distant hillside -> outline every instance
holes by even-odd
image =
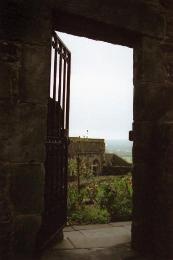
[[[105,140],[106,146],[106,153],[114,153],[126,160],[126,161],[131,162],[132,162],[132,142],[131,142],[127,140]]]

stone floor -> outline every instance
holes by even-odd
[[[149,258],[145,258],[141,257],[131,250],[130,246],[131,232],[131,222],[116,222],[116,223],[93,225],[69,226],[64,229],[64,239],[61,243],[57,243],[49,249],[40,257],[33,258],[28,258],[24,256],[20,258],[17,258],[17,260],[52,260],[149,260]]]
[[[120,223],[115,223],[95,225],[86,225],[66,227],[64,230],[64,240],[60,243],[55,245],[50,249],[42,256],[41,260],[104,260],[125,260],[132,259],[139,260],[145,259],[138,256],[132,251],[130,247],[131,231],[131,222],[118,222]]]
[[[55,245],[54,250],[60,250],[65,249],[63,250],[82,249],[89,249],[100,248],[98,249],[114,246],[119,244],[126,243],[130,242],[131,230],[131,223],[129,222],[123,222],[125,223],[120,222],[122,223],[117,223],[90,225],[86,225],[67,227],[64,230],[64,240],[59,244]]]

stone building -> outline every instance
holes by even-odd
[[[84,160],[88,167],[90,168],[94,175],[98,175],[101,173],[103,166],[104,162],[105,150],[105,144],[104,139],[83,138],[75,137],[70,137],[69,152],[69,158],[71,159],[75,159],[79,158],[80,160]]]
[[[47,107],[49,98],[52,31],[57,30],[75,35],[122,45],[133,48],[134,52],[134,102],[133,145],[133,215],[131,240],[133,248],[139,252],[155,255],[153,259],[173,259],[173,253],[173,154],[173,0],[167,0],[73,0],[69,1],[63,0],[29,0],[0,0],[0,7],[0,145],[0,259],[10,259],[14,250],[32,251],[36,247],[42,249],[60,230],[60,224],[65,223],[66,211],[64,207],[66,190],[64,185],[60,185],[55,175],[51,182],[47,183],[47,170],[53,166],[45,164],[46,150],[52,142],[56,144],[50,154],[55,150],[61,160],[58,161],[59,165],[63,162],[62,172],[64,172],[68,161],[64,156],[66,149],[65,141],[60,143],[56,138],[46,141],[48,131],[47,114],[51,115],[51,110]],[[70,63],[70,52],[61,54],[66,61]],[[59,199],[56,192],[57,188],[63,190],[60,194],[64,197]],[[45,243],[38,241],[38,237],[45,239]],[[60,174],[59,180],[66,181]],[[52,190],[53,197],[48,196]],[[52,154],[51,160],[55,161]],[[45,182],[48,186],[45,190]],[[52,104],[51,108],[56,109]],[[50,121],[53,122],[53,115]],[[110,100],[105,100],[105,104]],[[63,128],[59,128],[61,133]]]

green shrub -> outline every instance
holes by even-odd
[[[85,206],[72,213],[71,217],[69,222],[77,224],[92,224],[101,223],[99,224],[109,223],[110,219],[110,216],[106,209],[102,209],[98,207],[92,206]]]
[[[79,208],[83,203],[84,199],[85,201],[87,196],[86,194],[86,190],[81,188],[80,193],[79,193],[77,189],[77,185],[71,185],[70,187],[69,185],[68,194],[68,198],[67,202],[68,206],[68,214],[72,214],[69,212],[72,212]]]
[[[114,181],[110,183],[105,182],[100,185],[99,190],[97,197],[97,201],[99,206],[102,208],[107,209],[111,217],[111,221],[129,219],[131,218],[132,210],[132,192],[131,179],[130,175],[125,177],[116,177]]]
[[[68,191],[68,211],[69,221],[75,222],[79,224],[98,223],[106,223],[110,220],[113,221],[130,220],[132,213],[132,188],[131,177],[129,174],[128,176],[104,177],[95,177],[81,183],[80,193],[77,188],[77,184],[74,182],[70,184]]]
[[[70,186],[68,190],[68,198],[67,202],[68,206],[68,214],[72,211],[73,211],[77,208],[78,202],[78,195],[76,191],[76,187],[74,186]]]

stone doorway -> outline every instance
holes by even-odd
[[[157,223],[159,223],[159,215],[157,206],[151,217],[151,215],[147,213],[154,207],[151,201],[158,201],[157,192],[153,192],[155,185],[155,176],[158,181],[160,177],[156,176],[158,169],[154,150],[160,147],[160,142],[157,142],[155,133],[158,132],[158,120],[164,110],[159,110],[159,106],[156,100],[160,100],[160,96],[158,96],[158,92],[157,85],[160,88],[163,81],[163,69],[162,71],[163,60],[161,57],[161,47],[158,38],[163,36],[162,31],[153,29],[152,32],[147,31],[145,37],[145,28],[141,35],[138,29],[132,30],[124,25],[125,30],[123,31],[117,26],[121,30],[116,30],[116,26],[112,27],[107,24],[101,24],[99,18],[97,23],[93,23],[92,19],[81,19],[77,14],[71,14],[60,12],[54,18],[55,26],[57,30],[75,35],[87,37],[98,40],[102,40],[131,47],[134,49],[134,111],[133,136],[134,143],[133,150],[134,169],[133,167],[133,185],[134,189],[133,204],[134,206],[132,228],[132,247],[143,252],[151,252],[153,249],[153,242],[158,249],[158,244],[154,238],[160,229]],[[162,20],[159,14],[153,13],[153,17],[157,16],[162,25],[161,27],[156,25],[157,28],[163,28]],[[158,220],[153,224],[153,215]],[[67,22],[69,18],[72,23]],[[143,201],[141,210],[141,201]],[[158,66],[154,66],[154,64],[158,64]],[[151,181],[148,183],[148,178]],[[153,241],[150,243],[146,241]]]
[[[98,146],[97,148],[102,150],[102,146],[101,140],[96,140],[98,139],[92,140],[91,138],[91,140],[86,137],[86,141],[85,139],[83,140],[80,138],[75,137],[71,139],[71,143],[73,141],[76,146],[72,147],[71,148],[72,151],[70,152],[74,154],[76,152],[76,156],[78,155],[79,151],[80,150],[81,155],[79,156],[84,156],[84,151],[85,149],[81,147],[82,145],[82,141],[86,143],[87,143],[91,142],[91,146],[93,146],[95,142],[95,146]],[[95,174],[95,175],[99,175],[99,174],[101,171],[101,164],[98,159],[97,159],[91,161],[91,166],[93,166],[92,172],[94,170]],[[97,154],[92,155],[92,158],[94,158],[96,157],[97,158],[98,155],[94,148],[95,147],[93,147],[93,151]],[[89,153],[91,157],[92,150],[89,150],[89,151],[85,151],[87,155],[87,152],[89,157]],[[79,145],[77,142],[81,142],[80,143],[80,148],[78,147]],[[69,45],[65,42],[69,49],[70,49]],[[102,158],[98,157],[100,160],[101,162],[102,160]],[[86,71],[86,76],[90,76],[87,73]],[[100,155],[101,154],[102,157],[102,151],[100,151]],[[73,52],[72,53],[72,57],[74,57]],[[72,62],[72,66],[74,66],[73,63],[73,59]],[[73,88],[72,87],[71,92],[73,92]],[[74,151],[75,149],[75,147],[78,151]],[[109,99],[109,96],[107,96],[107,99]],[[127,138],[128,136],[128,131],[127,133]],[[104,140],[102,140],[103,144],[104,142]],[[83,92],[80,94],[83,95]],[[100,147],[99,144],[98,144],[100,141]],[[105,73],[106,75],[106,70]],[[131,87],[130,85],[129,88]],[[94,58],[93,56],[92,58]],[[95,157],[94,156],[95,155]]]
[[[172,191],[172,103],[172,58],[173,54],[172,17],[172,1],[142,0],[105,1],[101,3],[97,1],[46,1],[41,5],[32,1],[7,1],[3,0],[0,8],[1,16],[0,50],[1,54],[1,100],[0,104],[1,116],[1,165],[1,180],[3,184],[1,188],[1,223],[3,233],[0,237],[3,247],[0,254],[4,257],[4,252],[9,254],[14,234],[16,248],[33,250],[40,224],[43,206],[44,166],[47,104],[49,85],[50,55],[50,42],[52,29],[73,34],[123,45],[134,48],[134,120],[133,131],[134,145],[133,149],[134,163],[133,177],[134,193],[133,201],[134,207],[132,230],[132,246],[140,252],[151,252],[162,258],[173,258],[172,206],[173,202]]]

